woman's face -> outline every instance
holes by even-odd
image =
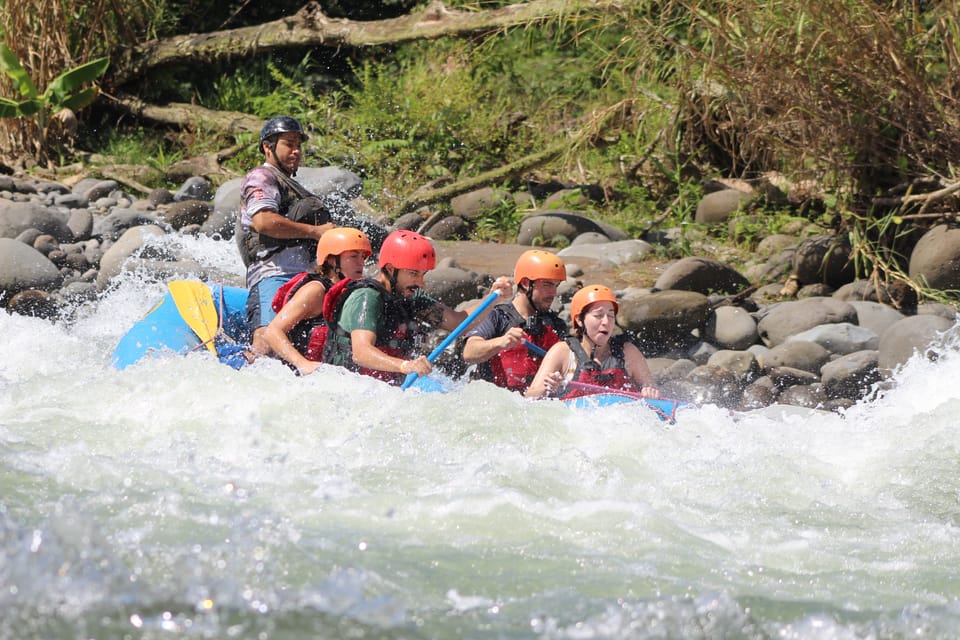
[[[343,251],[339,256],[340,260],[340,269],[344,276],[355,279],[363,276],[364,267],[366,256],[365,252],[358,250]]]
[[[604,301],[600,301],[592,304],[588,306],[583,317],[584,334],[596,345],[601,345],[606,344],[609,340],[615,327],[616,315],[616,311],[612,302]]]

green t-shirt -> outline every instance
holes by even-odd
[[[354,290],[345,301],[338,322],[338,327],[343,333],[338,331],[327,338],[339,342],[337,352],[329,362],[353,369],[352,351],[349,347],[350,333],[357,329],[372,331],[377,335],[377,345],[392,337],[386,334],[391,330],[388,324],[389,319],[385,317],[383,296],[377,288],[365,287]],[[421,290],[410,298],[403,301],[415,321],[434,327],[439,325],[443,317],[443,306],[436,300]],[[410,356],[414,354],[404,354]]]

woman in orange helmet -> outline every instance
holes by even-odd
[[[567,399],[596,392],[597,387],[635,391],[647,398],[657,398],[660,394],[653,384],[653,376],[641,352],[624,334],[614,335],[619,304],[613,291],[604,285],[592,285],[581,288],[574,296],[571,305],[571,319],[575,334],[550,348],[525,395],[534,398],[556,396]]]
[[[293,367],[301,374],[310,374],[321,364],[323,347],[326,337],[326,324],[322,314],[325,296],[335,283],[345,279],[362,278],[366,259],[372,255],[371,243],[364,232],[354,228],[342,227],[327,230],[318,242],[316,266],[314,272],[305,272],[295,276],[278,290],[272,302],[273,309],[277,314],[264,330],[263,338],[272,353]]]

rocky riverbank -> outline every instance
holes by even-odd
[[[451,201],[453,214],[441,219],[424,211],[381,225],[421,230],[435,239],[441,262],[428,278],[430,291],[452,306],[475,298],[493,276],[511,274],[515,257],[534,244],[552,242],[569,267],[569,278],[560,291],[565,305],[580,284],[601,283],[615,287],[621,300],[620,326],[632,335],[647,357],[665,395],[742,410],[780,403],[828,409],[844,408],[877,392],[893,371],[917,351],[933,357],[956,322],[956,309],[942,304],[918,304],[912,290],[853,280],[848,248],[826,230],[799,225],[795,232],[770,235],[761,241],[751,262],[739,271],[726,259],[727,249],[713,245],[709,237],[656,228],[643,238],[630,238],[621,230],[589,217],[589,189],[565,190],[558,185],[554,193],[506,193],[486,188]],[[58,182],[0,175],[0,303],[7,311],[68,323],[77,306],[94,304],[122,272],[132,270],[159,281],[188,276],[242,287],[239,270],[220,270],[199,264],[169,239],[201,234],[230,241],[239,204],[239,179],[214,188],[202,177],[189,178],[175,193],[159,188],[144,198],[134,197],[113,180],[83,179]],[[500,244],[453,240],[471,236],[472,225],[503,198],[527,199],[528,210],[515,243]],[[359,178],[348,171],[330,167],[301,169],[299,180],[340,210],[365,211]],[[748,186],[711,191],[698,208],[698,222],[723,225],[752,195]],[[949,230],[932,230],[938,240],[917,244],[918,262],[941,263],[953,240]],[[656,249],[683,240],[694,255],[678,260],[665,260]]]

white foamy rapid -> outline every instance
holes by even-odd
[[[960,407],[960,354],[954,349],[938,362],[910,362],[884,397],[840,415],[779,406],[737,416],[712,406],[688,411],[671,427],[647,410],[628,406],[576,411],[555,402],[532,403],[478,382],[446,395],[405,392],[332,369],[301,379],[274,361],[234,371],[205,354],[148,361],[119,372],[110,365],[118,338],[164,293],[164,286],[131,273],[99,304],[60,324],[0,313],[0,638],[708,638],[952,638],[960,636],[958,495],[956,416]],[[216,268],[239,273],[232,243],[196,240],[190,250]]]

